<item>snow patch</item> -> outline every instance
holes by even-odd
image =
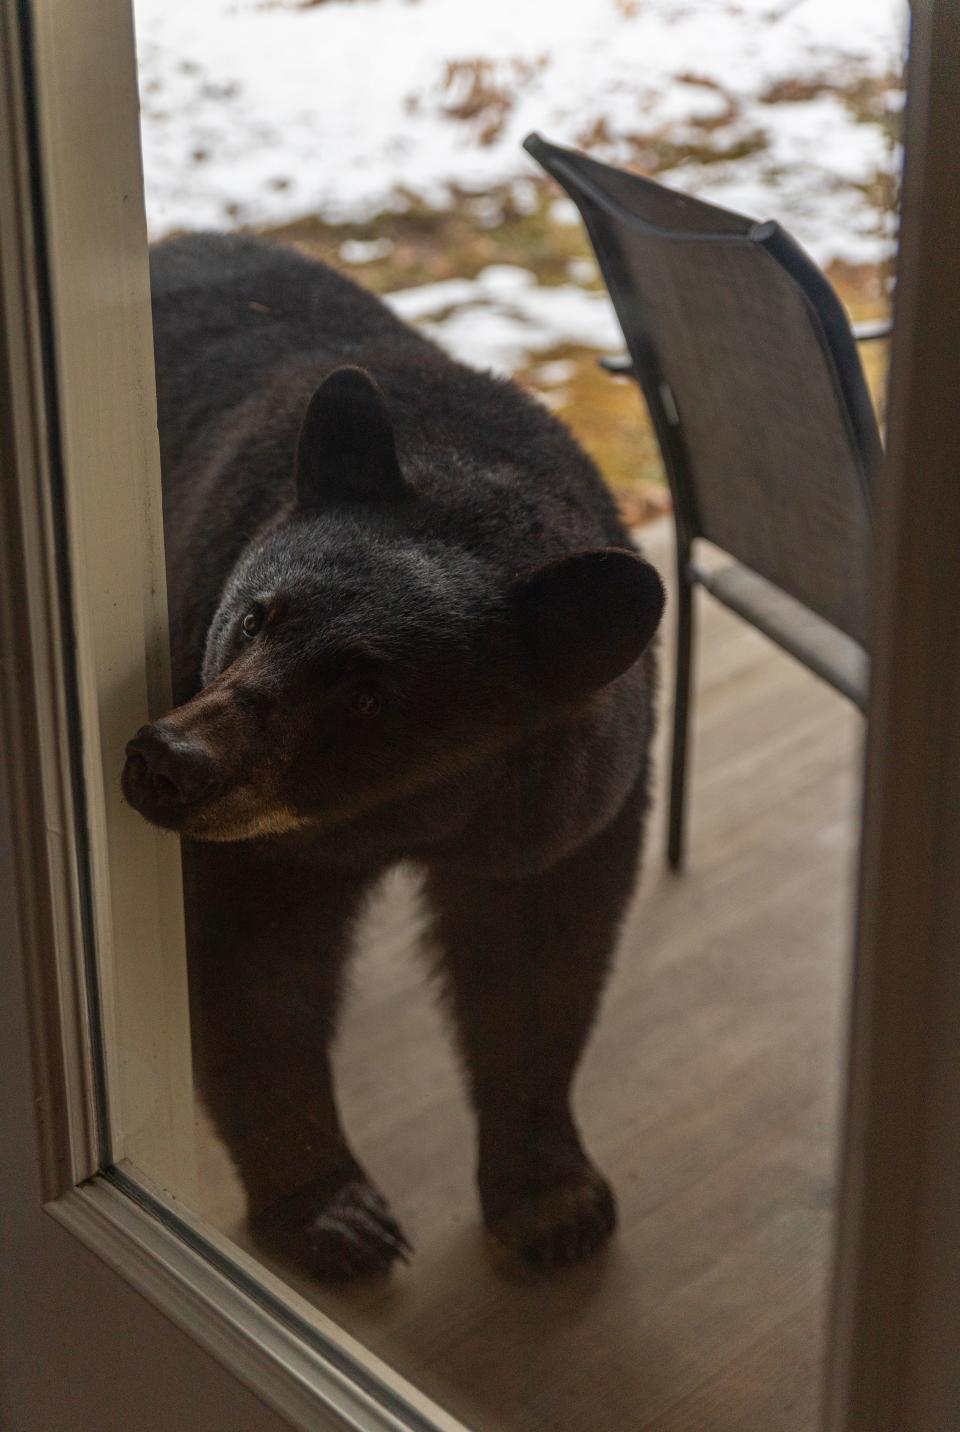
[[[531,272],[514,265],[490,265],[473,280],[448,280],[386,295],[384,300],[400,317],[415,322],[456,360],[508,376],[527,364],[531,355],[569,343],[602,350],[623,348],[623,340],[607,294],[587,291],[574,286],[542,286]],[[567,381],[566,365],[557,362],[551,367],[565,371],[552,381]]]
[[[352,239],[343,241],[338,248],[339,256],[346,264],[364,264],[386,257],[393,253],[395,246],[394,241],[387,237],[371,240],[360,240]]]
[[[726,163],[687,161],[670,170],[667,181],[749,214],[777,218],[820,259],[875,260],[889,253],[893,234],[868,193],[874,174],[895,172],[899,160],[875,125],[862,123],[830,95],[790,104],[764,104],[762,97],[772,84],[799,77],[879,78],[900,70],[906,27],[906,0],[642,0],[485,0],[480,6],[444,0],[338,0],[307,7],[275,0],[136,0],[148,217],[154,237],[179,228],[273,225],[316,213],[330,221],[360,220],[418,197],[436,207],[510,183],[520,204],[535,203],[531,162],[521,149],[522,136],[533,127],[560,142],[582,147],[595,134],[594,152],[614,161],[635,151],[636,137],[675,142],[762,133],[767,145]],[[556,220],[576,221],[569,208],[556,204]],[[490,209],[477,222],[497,222]]]

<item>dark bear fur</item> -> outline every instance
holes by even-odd
[[[346,278],[292,251],[249,238],[193,235],[154,248],[152,278],[175,709],[131,740],[123,782],[128,799],[149,818],[183,834],[196,1069],[202,1091],[245,1184],[255,1236],[327,1278],[383,1269],[409,1249],[400,1227],[350,1151],[337,1116],[327,1056],[352,926],[370,885],[393,863],[412,861],[422,870],[442,977],[459,1038],[478,1126],[478,1179],[485,1224],[501,1241],[541,1267],[569,1263],[592,1253],[614,1227],[613,1195],[584,1152],[568,1104],[572,1078],[596,1009],[621,915],[634,882],[647,796],[654,668],[651,641],[664,600],[657,576],[635,553],[599,475],[565,428],[514,384],[459,366]]]

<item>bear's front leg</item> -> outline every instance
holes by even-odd
[[[478,1124],[478,1183],[485,1223],[493,1236],[533,1265],[546,1269],[577,1263],[595,1253],[615,1228],[615,1202],[609,1185],[586,1155],[570,1110],[571,1083],[597,1008],[623,912],[634,887],[644,802],[639,792],[630,797],[613,823],[576,853],[540,875],[513,880],[484,880],[436,868],[427,876],[451,1004],[456,1019]]]
[[[186,848],[188,938],[195,1068],[201,1092],[242,1180],[248,1199],[248,1222],[255,1241],[322,1279],[333,1280],[386,1271],[397,1258],[406,1259],[410,1246],[387,1204],[350,1151],[339,1121],[328,1054],[334,1028],[352,922],[369,880],[345,874],[327,874],[309,866],[286,867],[257,859],[246,847],[223,847]]]

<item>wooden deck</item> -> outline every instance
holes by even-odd
[[[358,1153],[386,1192],[417,1249],[413,1263],[385,1284],[338,1293],[297,1285],[370,1347],[474,1429],[524,1432],[810,1432],[816,1425],[845,993],[851,874],[861,722],[850,706],[736,619],[703,597],[689,872],[677,879],[664,868],[662,810],[654,812],[644,875],[624,936],[617,969],[579,1081],[578,1105],[589,1148],[617,1188],[622,1224],[612,1248],[597,1262],[546,1281],[522,1275],[491,1254],[480,1231],[472,1182],[471,1128],[449,1044],[415,956],[416,904],[411,886],[398,876],[371,911],[337,1059],[345,1121]],[[208,1215],[226,1229],[236,1228],[242,1203],[223,1153],[207,1140]],[[647,534],[646,551],[666,575],[670,566],[670,528],[661,523]],[[669,639],[664,644],[664,692],[669,692]]]

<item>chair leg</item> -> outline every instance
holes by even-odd
[[[678,603],[675,688],[669,806],[668,847],[668,863],[674,871],[682,870],[685,862],[688,747],[689,743],[691,674],[694,631],[694,615],[693,584],[686,575],[686,561],[681,559],[678,563]]]

